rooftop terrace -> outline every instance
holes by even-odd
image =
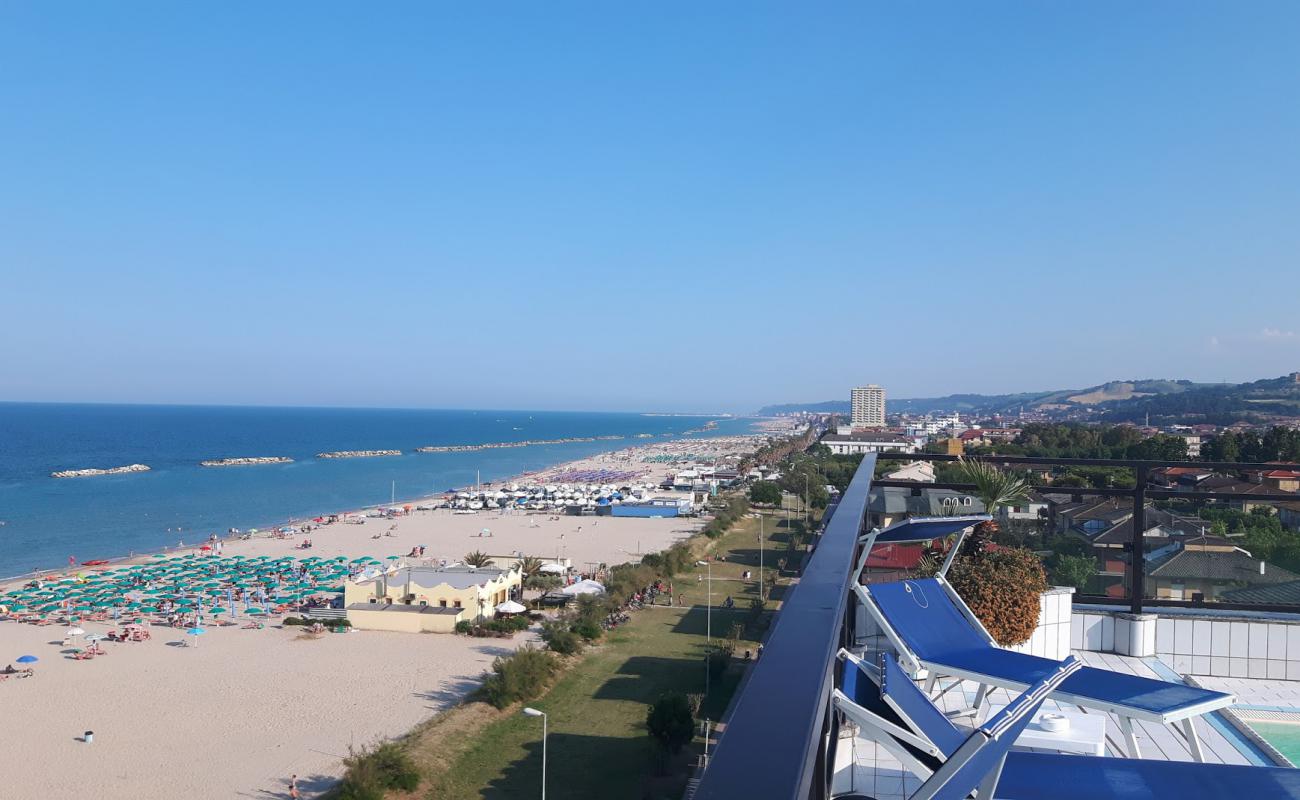
[[[862,735],[860,729],[830,702],[842,679],[835,654],[841,648],[863,655],[864,631],[850,595],[861,534],[866,533],[867,505],[877,455],[869,454],[837,504],[828,513],[824,529],[771,632],[761,661],[755,665],[693,796],[697,798],[827,798],[853,793],[886,800],[907,797],[922,784],[897,759]],[[1300,712],[1300,683],[1285,680],[1289,673],[1300,678],[1300,618],[1294,606],[1166,601],[1148,597],[1143,588],[1144,558],[1128,566],[1122,596],[1079,596],[1080,608],[1061,630],[1058,653],[1073,652],[1088,666],[1175,684],[1184,683],[1238,696],[1232,708],[1192,718],[1204,763],[1260,766],[1285,764],[1287,760],[1241,722],[1252,714]],[[1133,721],[1133,736],[1143,759],[1180,762],[1197,760],[1187,739],[1166,724]],[[1111,713],[1091,712],[1106,721],[1102,757],[1127,757],[1130,753],[1120,718]],[[938,697],[937,704],[950,715],[970,707],[976,699],[978,684],[965,680]],[[1148,487],[1141,481],[1137,489],[1096,493],[1145,503]],[[986,707],[1006,706],[1019,692],[995,688],[986,699]],[[1042,707],[1044,712],[1080,712],[1049,698]],[[1133,528],[1136,547],[1141,548],[1142,514]],[[879,647],[881,636],[867,646]]]

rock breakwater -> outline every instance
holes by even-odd
[[[607,435],[595,437],[576,437],[546,440],[528,440],[516,442],[501,442],[464,445],[428,446],[415,448],[417,452],[426,453],[469,452],[495,449],[516,448],[540,445],[548,445],[623,439],[621,435]]]
[[[209,467],[239,466],[246,465],[273,464],[292,463],[294,459],[287,457],[238,457],[236,458],[213,459],[200,462],[200,466]]]
[[[356,458],[390,456],[396,456],[401,455],[401,450],[357,450],[355,451],[339,451],[319,453],[315,457],[325,459]]]
[[[58,478],[70,478],[120,474],[151,471],[149,466],[140,464],[129,465],[105,469],[86,469],[58,471],[51,473],[51,477]]]

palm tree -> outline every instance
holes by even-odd
[[[524,556],[517,560],[514,566],[526,577],[531,576],[538,573],[542,565],[541,559],[533,556]]]
[[[995,514],[999,507],[1017,504],[1029,499],[1029,486],[1025,480],[984,461],[961,459],[958,464],[958,470],[964,482],[976,485],[974,493],[983,503],[988,514]],[[977,557],[982,554],[999,528],[997,521],[989,520],[978,525],[963,546],[963,554]]]
[[[480,551],[476,550],[463,556],[463,560],[467,565],[475,567],[484,567],[492,562],[492,557]]]

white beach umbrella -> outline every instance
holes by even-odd
[[[562,574],[568,571],[564,565],[556,563],[548,563],[541,565],[538,572],[553,574]]]
[[[523,613],[527,610],[525,606],[512,600],[508,600],[496,606],[496,611],[500,613],[513,614]]]
[[[563,587],[560,591],[564,594],[570,596],[575,596],[587,594],[604,594],[606,590],[604,586],[598,582],[590,579],[585,579],[569,586]]]
[[[79,627],[71,627],[66,632],[66,636],[71,637],[80,636],[85,634],[85,630]]]

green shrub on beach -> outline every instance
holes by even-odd
[[[562,655],[574,655],[582,651],[583,643],[581,637],[573,631],[566,620],[550,620],[543,623],[541,635],[549,650]]]
[[[646,554],[641,564],[622,564],[611,568],[609,576],[605,583],[607,600],[615,607],[621,606],[634,594],[660,577],[664,559],[660,554]],[[654,559],[649,558],[653,555]]]
[[[510,657],[499,657],[494,660],[491,671],[487,675],[478,693],[487,702],[500,710],[513,703],[534,699],[542,693],[559,668],[559,664],[551,654],[526,644]]]
[[[464,620],[457,622],[454,628],[456,633],[481,637],[491,633],[505,634],[509,635],[527,629],[531,623],[530,618],[525,615],[513,615],[484,621]]]
[[[352,627],[352,623],[346,618],[340,619],[317,619],[302,617],[286,617],[282,619],[281,624],[287,626],[309,626],[315,623],[319,622],[329,628],[348,628]]]
[[[354,751],[344,760],[346,772],[334,795],[339,800],[383,800],[387,789],[413,791],[419,786],[420,776],[411,758],[396,742],[384,742],[369,750]]]
[[[573,624],[571,628],[572,632],[580,636],[586,641],[594,641],[602,636],[603,631],[600,625],[586,620],[580,620]]]

